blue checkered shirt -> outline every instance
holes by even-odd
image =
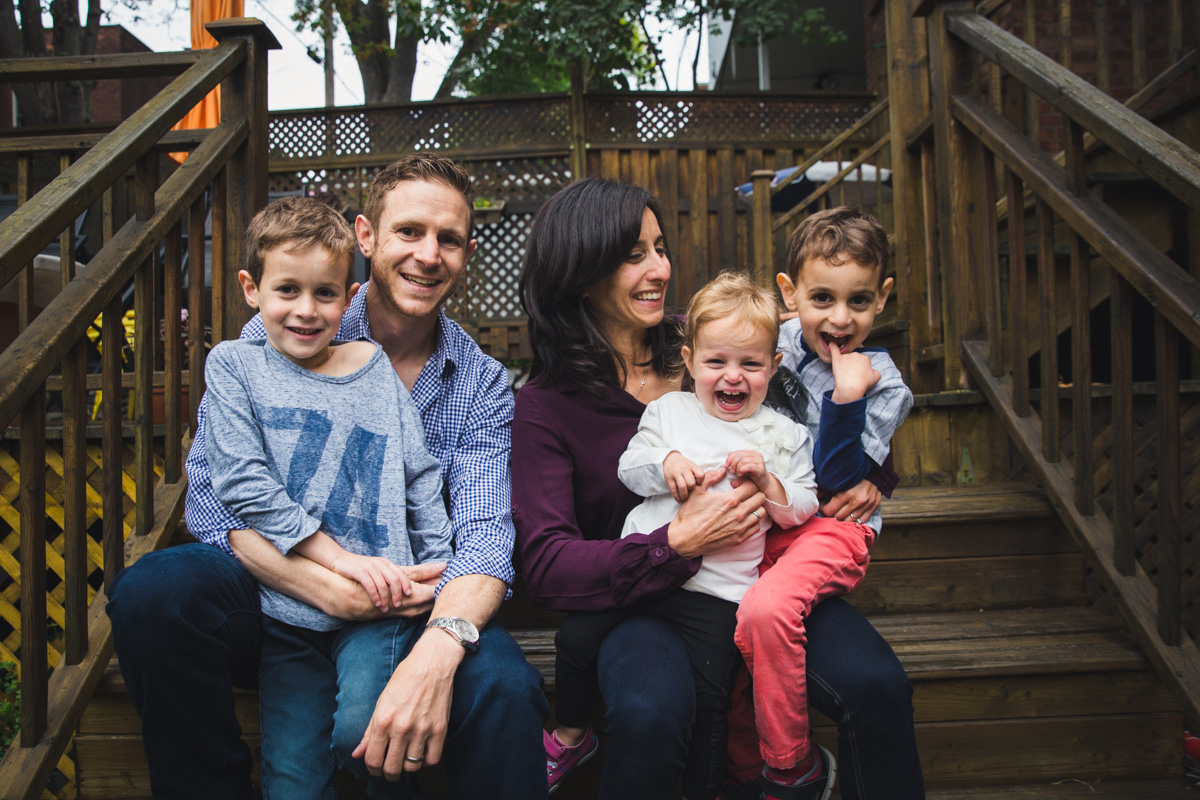
[[[440,312],[436,347],[410,392],[422,418],[427,450],[440,461],[455,543],[455,556],[437,589],[451,579],[468,574],[488,574],[511,585],[514,575],[511,558],[514,544],[509,463],[513,398],[505,368],[483,353],[463,329]],[[196,538],[233,555],[227,536],[229,530],[250,528],[223,506],[214,494],[205,450],[206,400],[200,401],[198,427],[186,462],[189,484],[185,510],[187,527]],[[365,307],[370,282],[355,295],[341,322],[338,339],[372,341]],[[242,329],[241,338],[264,338],[266,333],[258,314]]]

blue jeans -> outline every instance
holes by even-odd
[[[833,597],[815,606],[807,621],[807,686],[809,702],[838,725],[838,782],[843,800],[923,800],[925,792],[914,732],[911,683],[891,648],[867,620],[843,598]]]
[[[831,598],[816,606],[808,620],[807,676],[809,702],[838,724],[839,783],[844,800],[923,800],[924,788],[913,724],[911,684],[890,646],[860,613],[841,598]],[[687,738],[696,703],[689,661],[677,634],[667,622],[639,616],[619,625],[604,641],[598,663],[599,686],[606,706],[607,745],[600,797],[604,800],[624,798],[675,800],[687,753]]]
[[[235,558],[207,545],[189,544],[146,555],[115,578],[108,605],[116,650],[131,699],[141,718],[154,798],[158,800],[229,798],[250,800],[254,795],[250,780],[252,758],[234,714],[233,687],[257,688],[262,636],[257,584]],[[546,796],[545,756],[539,733],[548,712],[538,673],[524,658],[516,642],[498,625],[492,624],[482,634],[480,652],[465,658],[456,675],[445,756],[454,797],[476,797],[478,787],[486,786],[493,796],[519,798]]]

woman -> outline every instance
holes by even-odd
[[[764,499],[751,482],[725,493],[692,492],[669,526],[620,539],[625,515],[642,500],[617,481],[617,461],[635,432],[646,403],[680,387],[679,331],[662,311],[670,269],[658,206],[644,189],[590,178],[570,185],[545,204],[531,229],[521,281],[522,301],[529,320],[534,362],[531,380],[518,392],[513,427],[513,507],[525,583],[535,604],[557,611],[599,611],[624,607],[674,591],[697,571],[701,556],[743,541],[755,530]],[[889,646],[851,606],[839,600],[822,603],[809,620],[809,701],[839,725],[839,757],[845,799],[924,797],[912,728],[911,687]],[[688,751],[687,739],[695,706],[691,669],[678,636],[668,623],[648,616],[635,616],[617,626],[604,640],[596,668],[605,710],[607,743],[601,798],[675,798]]]

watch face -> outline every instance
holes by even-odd
[[[476,643],[479,638],[479,634],[475,625],[468,620],[460,618],[451,618],[449,621],[450,625],[459,636],[467,642]]]

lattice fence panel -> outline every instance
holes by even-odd
[[[1108,400],[1098,400],[1093,407],[1094,484],[1098,508],[1111,519],[1114,487],[1132,485],[1134,489],[1135,546],[1139,563],[1152,576],[1157,574],[1161,560],[1159,548],[1160,519],[1158,505],[1158,430],[1153,397],[1137,396],[1134,402],[1134,428],[1133,432],[1134,464],[1131,473],[1116,469],[1112,461],[1112,445],[1111,406]],[[1200,471],[1200,398],[1193,393],[1181,396],[1180,436],[1183,510],[1182,517],[1183,540],[1180,563],[1186,566],[1182,575],[1183,618],[1184,628],[1194,639],[1200,640],[1200,576],[1194,565],[1200,564]],[[1073,459],[1070,402],[1060,404],[1063,421],[1061,446],[1064,458]]]
[[[525,243],[534,213],[504,215],[498,222],[479,226],[477,230],[478,249],[468,268],[467,283],[467,317],[476,320],[495,320],[520,318],[523,314],[519,300],[518,282]]]
[[[717,97],[643,94],[591,97],[587,98],[587,136],[590,143],[617,142],[660,143],[667,146],[672,141],[726,143],[773,142],[830,137],[849,127],[868,111],[872,102],[865,98],[796,99],[760,97]]]
[[[473,176],[477,197],[485,197],[493,201],[500,200],[510,203],[519,202],[543,202],[570,183],[573,178],[567,156],[538,158],[500,158],[468,161],[464,164]]]
[[[568,100],[562,96],[549,96],[512,101],[475,103],[468,102],[435,103],[276,113],[271,116],[269,143],[271,159],[312,158],[325,155],[394,157],[410,152],[519,149],[531,144],[567,146],[570,127]]]
[[[17,508],[20,483],[18,449],[15,443],[7,442],[0,448],[0,661],[13,661],[20,668],[20,566],[17,559],[20,541],[20,516]],[[51,668],[62,658],[65,595],[63,546],[63,463],[60,449],[48,442],[46,456],[47,565],[48,658]],[[88,566],[88,600],[90,604],[103,583],[102,519],[104,511],[101,500],[103,487],[102,456],[100,445],[88,445],[87,450],[87,480],[86,491],[88,536],[86,545]],[[122,480],[124,496],[122,512],[125,536],[131,535],[135,518],[136,489],[133,476],[135,455],[131,445],[123,449]],[[74,765],[68,754],[58,764],[54,796],[67,800],[75,797]],[[155,454],[155,473],[160,476],[163,469],[161,458]]]

